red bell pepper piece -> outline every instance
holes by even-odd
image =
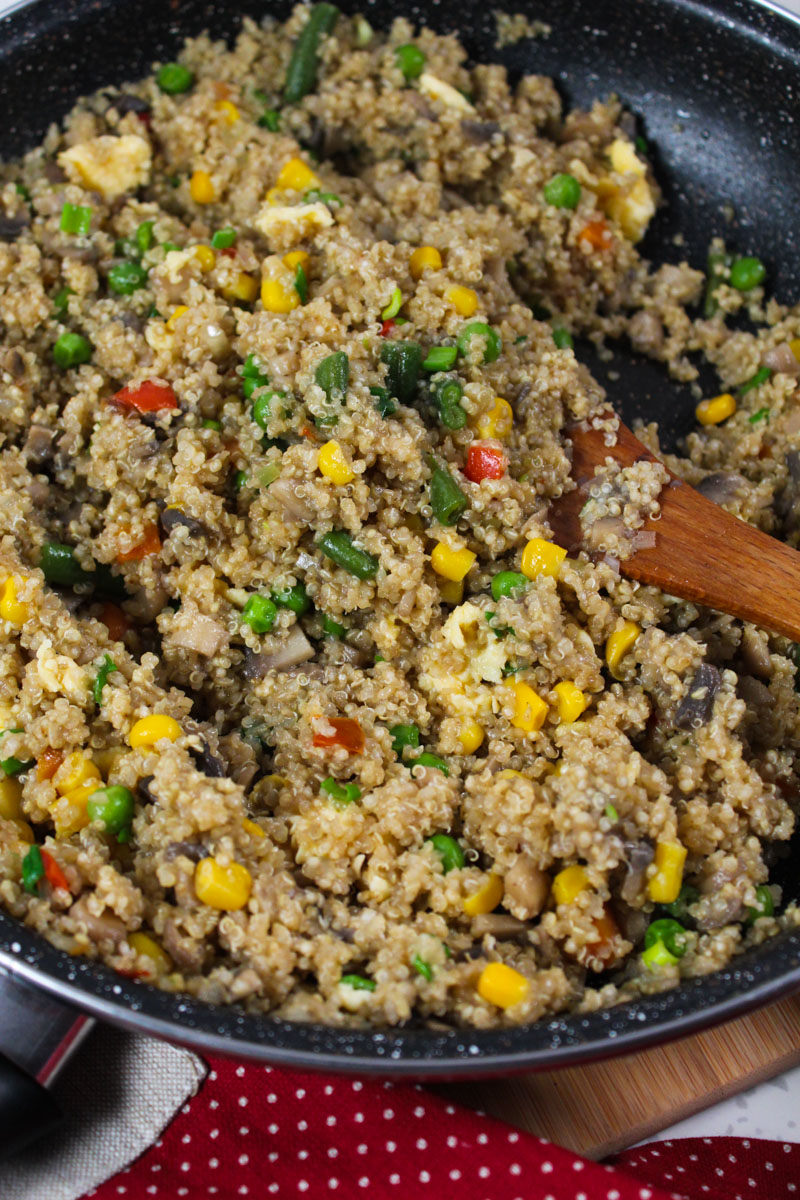
[[[314,732],[313,737],[313,746],[318,747],[343,747],[351,754],[357,754],[363,751],[365,743],[365,736],[358,722],[350,718],[325,718],[326,724],[334,729],[332,733]]]
[[[61,888],[69,891],[69,885],[67,877],[58,862],[46,850],[42,849],[40,851],[46,879],[52,888]]]
[[[147,380],[135,387],[126,387],[111,397],[110,402],[116,406],[123,409],[134,410],[140,413],[148,413],[177,408],[178,404],[174,391],[170,385],[151,380]]]
[[[507,459],[505,453],[497,446],[485,443],[476,442],[469,445],[464,473],[468,479],[475,483],[479,483],[487,479],[501,479],[507,468]]]
[[[142,541],[134,546],[129,550],[118,554],[116,560],[118,564],[133,561],[140,561],[149,556],[160,553],[162,546],[157,525],[151,525],[146,528],[145,535]]]

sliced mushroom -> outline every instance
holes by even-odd
[[[190,537],[200,537],[208,535],[208,530],[204,523],[195,518],[190,516],[177,507],[168,507],[161,512],[159,520],[162,530],[168,537],[175,528],[186,528]]]
[[[762,634],[752,626],[746,626],[743,633],[741,643],[741,654],[742,660],[749,673],[761,679],[768,680],[771,676],[772,671],[770,654],[766,636]]]
[[[190,754],[203,774],[210,778],[224,778],[226,774],[225,763],[213,754],[205,740],[201,739],[201,749],[189,747]]]
[[[296,624],[290,631],[283,645],[276,651],[270,654],[256,654],[246,649],[243,670],[244,677],[248,679],[263,679],[271,669],[280,672],[286,671],[314,657],[314,649],[300,628]]]
[[[308,524],[314,519],[315,515],[314,509],[305,498],[297,495],[297,489],[303,485],[302,481],[285,478],[279,478],[270,485],[267,493],[269,498],[279,504],[290,519]]]
[[[199,862],[202,858],[206,857],[207,852],[206,848],[203,844],[184,840],[172,842],[168,844],[165,850],[164,855],[165,860],[172,861],[180,857],[184,857],[194,862]]]
[[[684,697],[680,703],[676,712],[674,722],[675,727],[681,729],[698,729],[710,720],[713,710],[714,700],[720,686],[720,671],[714,666],[704,662],[698,668]]]
[[[29,226],[29,219],[26,215],[10,216],[0,215],[0,241],[9,243],[17,240],[20,235]]]
[[[525,933],[528,927],[525,922],[513,916],[500,913],[490,913],[477,916],[472,920],[471,932],[477,939],[487,935],[500,939],[515,937]]]
[[[127,929],[121,920],[110,912],[105,910],[99,917],[89,909],[89,893],[74,902],[69,910],[69,916],[85,928],[89,937],[96,943],[110,942],[116,945],[127,938]]]
[[[226,629],[215,619],[195,612],[183,614],[179,612],[176,616],[166,641],[173,646],[193,651],[205,657],[212,657],[226,644],[228,637]]]
[[[488,144],[500,131],[500,126],[497,122],[491,121],[487,122],[467,119],[463,119],[460,123],[462,131],[469,141],[475,144]]]
[[[746,482],[742,476],[734,472],[715,472],[708,475],[697,484],[696,490],[713,502],[722,505],[733,501],[739,494],[741,489],[746,487]]]
[[[52,455],[53,450],[54,430],[49,427],[38,424],[31,424],[25,442],[23,451],[29,463],[36,465],[40,465],[47,461]]]
[[[648,842],[625,842],[623,847],[625,852],[625,875],[619,890],[620,897],[631,906],[641,895],[645,884],[646,870],[654,858],[654,849]]]
[[[783,343],[766,352],[762,360],[763,364],[775,372],[796,378],[800,373],[800,364],[788,343]]]
[[[550,891],[550,880],[548,875],[538,867],[531,856],[522,852],[504,878],[504,904],[514,916],[522,920],[530,920],[542,911]]]
[[[169,918],[165,924],[162,936],[162,944],[174,962],[181,970],[196,974],[201,970],[205,960],[205,947],[194,939],[181,933],[173,919]]]

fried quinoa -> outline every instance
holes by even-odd
[[[574,356],[571,337],[624,338],[687,382],[699,351],[719,369],[722,396],[702,405],[684,457],[666,464],[738,516],[796,544],[800,527],[800,314],[765,300],[761,265],[713,244],[709,275],[686,264],[651,266],[636,250],[660,198],[645,152],[615,100],[565,115],[553,83],[535,75],[512,83],[500,65],[469,66],[459,41],[396,19],[387,35],[321,4],[297,8],[286,25],[245,23],[233,49],[201,36],[144,82],[90,96],[23,161],[0,167],[0,498],[0,899],[7,910],[61,948],[169,989],[308,1022],[387,1025],[415,1020],[486,1028],[610,1004],[721,968],[736,952],[799,920],[769,876],[778,850],[793,834],[799,728],[793,647],[784,639],[621,578],[618,562],[658,506],[660,467],[606,470],[587,496],[590,551],[569,556],[551,540],[547,507],[572,484],[566,422],[596,419],[605,395]],[[731,331],[727,318],[745,310],[758,332]]]

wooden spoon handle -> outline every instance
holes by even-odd
[[[731,515],[670,472],[670,482],[660,495],[661,516],[657,521],[647,520],[642,528],[656,532],[656,546],[640,550],[619,564],[622,575],[659,587],[667,593],[724,612],[800,641],[800,553]],[[555,502],[548,515],[556,542],[573,551],[582,545],[582,534],[579,515],[587,496],[580,486],[593,477],[595,467],[610,457],[625,466],[644,460],[657,460],[621,421],[616,446],[606,447],[603,433],[592,428],[574,427],[569,431],[573,446],[573,478],[580,487]]]

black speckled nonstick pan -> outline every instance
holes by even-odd
[[[664,261],[688,260],[702,268],[710,236],[723,233],[732,249],[759,255],[768,265],[771,292],[788,302],[800,301],[800,23],[773,7],[737,0],[514,0],[510,7],[551,24],[551,35],[496,50],[492,5],[473,0],[439,0],[394,7],[363,0],[357,5],[377,27],[401,11],[415,21],[460,34],[474,60],[500,60],[515,74],[531,72],[553,76],[569,103],[585,105],[616,92],[636,116],[651,148],[666,202],[643,243],[644,255]],[[0,968],[38,989],[105,1020],[204,1049],[297,1067],[440,1078],[552,1067],[631,1050],[723,1020],[800,986],[800,932],[776,938],[710,976],[685,982],[674,991],[589,1015],[544,1020],[528,1027],[489,1032],[435,1031],[418,1028],[353,1031],[249,1016],[237,1008],[216,1007],[121,978],[104,967],[65,955],[6,915],[0,915]],[[37,144],[50,122],[61,118],[80,94],[145,75],[153,60],[173,57],[185,36],[205,30],[227,38],[237,30],[242,13],[287,15],[290,4],[188,0],[40,0],[0,20],[0,154],[10,156]],[[688,428],[695,401],[655,366],[620,349],[608,390],[626,418],[657,419],[672,442]],[[800,837],[779,874],[789,899],[800,891]]]

